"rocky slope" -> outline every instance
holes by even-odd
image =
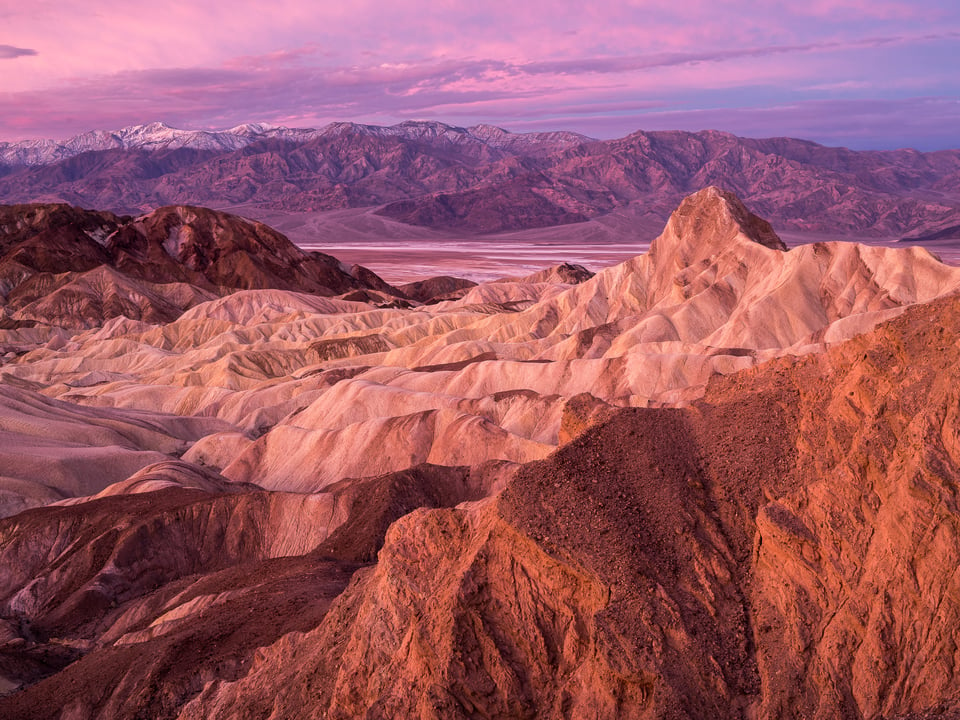
[[[249,125],[218,133],[176,130],[159,124],[84,135],[67,142],[0,147],[0,202],[58,201],[137,214],[165,205],[245,205],[247,213],[266,208],[305,211],[368,207],[406,223],[461,232],[494,232],[568,224],[614,213],[661,225],[684,196],[712,183],[727,186],[783,230],[865,237],[923,237],[960,224],[960,201],[956,180],[960,172],[960,150],[921,153],[913,151],[857,152],[789,138],[754,140],[719,132],[637,132],[621,139],[600,142],[568,132],[513,134],[491,126],[460,128],[434,122],[407,122],[390,128],[338,122],[316,131]]]
[[[593,276],[570,265],[525,278],[467,286],[441,279],[410,290],[406,305],[267,289],[242,290],[196,305],[170,323],[118,318],[7,359],[0,369],[4,517],[0,523],[0,715],[13,718],[422,717],[863,717],[950,717],[960,710],[956,665],[959,438],[956,380],[960,360],[960,273],[920,250],[823,243],[787,250],[772,227],[726,191],[710,187],[683,200],[647,254]],[[0,335],[12,347],[36,328],[7,328]]]
[[[779,362],[712,383],[705,399],[686,409],[624,409],[542,462],[525,466],[498,499],[476,507],[414,513],[393,525],[376,567],[361,572],[316,629],[266,652],[260,672],[208,688],[179,717],[227,717],[239,707],[280,717],[306,706],[334,718],[364,714],[429,717],[898,717],[912,713],[951,718],[957,709],[955,574],[958,529],[955,390],[960,305],[951,298],[926,305],[821,355]],[[288,692],[279,700],[266,693],[269,673],[282,672]]]
[[[198,440],[185,457],[205,461],[232,479],[284,491],[317,491],[348,476],[373,476],[424,464],[473,465],[493,460],[520,463],[545,457],[557,444],[567,400],[584,392],[619,406],[673,403],[698,397],[711,375],[743,369],[785,353],[803,354],[863,332],[914,303],[927,301],[960,288],[960,271],[944,266],[923,250],[876,248],[828,242],[787,251],[774,232],[730,194],[710,187],[683,202],[648,253],[592,276],[564,268],[528,278],[463,288],[453,299],[429,304],[385,302],[368,291],[330,298],[280,291],[243,290],[193,307],[164,325],[121,319],[50,342],[11,359],[0,371],[7,382],[69,402],[92,406],[216,418],[228,424],[229,443],[219,434]],[[22,328],[10,332],[9,346],[25,342]]]
[[[329,296],[367,289],[399,294],[371,272],[360,267],[348,268],[327,254],[302,251],[270,227],[238,217],[195,207],[165,207],[138,218],[121,217],[105,212],[94,212],[64,205],[36,205],[0,206],[0,322],[8,327],[54,326],[75,328],[100,326],[104,321],[117,316],[150,322],[169,322],[189,308],[238,289],[275,288]]]

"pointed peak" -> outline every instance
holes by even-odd
[[[477,137],[483,138],[500,137],[514,134],[509,131],[501,127],[490,124],[481,123],[467,128],[468,132]]]
[[[283,130],[287,128],[262,122],[252,122],[240,124],[222,132],[238,135],[257,135],[265,133],[272,130]]]
[[[668,221],[664,235],[673,234],[685,245],[707,243],[725,243],[740,235],[753,242],[771,249],[786,251],[787,247],[773,229],[770,223],[749,211],[734,193],[714,186],[709,186],[684,199]]]
[[[177,129],[162,121],[155,121],[148,123],[124,127],[119,131],[120,133],[135,134],[154,133],[170,131],[176,131]]]
[[[752,254],[751,247],[761,246],[770,250],[787,251],[786,246],[767,221],[751,213],[733,193],[711,185],[685,198],[671,215],[662,234],[652,242],[649,253],[657,265],[664,269],[690,267],[704,261],[710,261],[721,253],[732,252],[745,257]]]

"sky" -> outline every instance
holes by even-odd
[[[736,0],[612,0],[600,3],[535,0],[485,0],[479,3],[444,0],[269,0],[212,0],[181,2],[166,0],[0,0],[0,142],[42,138],[64,139],[82,132],[159,121],[184,129],[223,129],[251,121],[294,127],[319,127],[337,119],[385,125],[410,120],[438,120],[462,127],[487,122],[515,131],[568,129],[599,138],[621,137],[640,129],[722,130],[749,137],[791,136],[859,149],[913,148],[928,150],[960,147],[960,8],[957,0],[802,0],[792,3]]]

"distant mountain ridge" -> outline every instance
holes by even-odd
[[[117,130],[96,130],[80,134],[63,141],[47,139],[16,142],[0,142],[0,163],[12,167],[47,165],[87,152],[122,149],[169,150],[183,148],[199,150],[234,151],[260,140],[271,139],[304,142],[320,137],[340,135],[349,132],[358,132],[378,137],[400,137],[405,139],[460,144],[478,141],[491,147],[514,148],[524,145],[547,144],[552,149],[592,140],[574,132],[512,133],[491,125],[479,125],[468,128],[453,127],[442,123],[410,121],[386,127],[346,122],[333,122],[319,129],[290,128],[263,123],[246,123],[224,130],[182,130],[158,121],[152,123],[130,126]]]
[[[853,151],[790,138],[749,139],[722,132],[640,131],[616,140],[601,141],[571,132],[513,133],[488,124],[464,128],[431,121],[410,121],[387,127],[339,121],[318,129],[293,129],[252,123],[221,131],[186,131],[159,123],[87,133],[61,143],[50,141],[0,144],[0,203],[61,202],[137,215],[165,205],[243,206],[288,211],[322,211],[363,207],[407,224],[466,233],[492,233],[576,223],[616,213],[659,227],[684,196],[712,184],[730,188],[781,230],[859,237],[927,237],[960,226],[960,151]]]

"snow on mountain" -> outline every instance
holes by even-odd
[[[153,122],[112,131],[100,130],[86,132],[64,141],[44,140],[35,140],[16,143],[0,143],[0,163],[12,166],[43,165],[59,161],[84,152],[117,149],[147,149],[154,150],[188,148],[207,150],[232,151],[243,147],[262,138],[288,134],[295,140],[308,139],[313,131],[290,130],[262,123],[243,124],[223,131],[185,130],[172,127],[162,122]]]
[[[594,141],[595,139],[575,132],[564,131],[513,133],[496,126],[485,124],[480,124],[465,129],[469,134],[489,146],[505,150],[517,154],[535,154],[542,150],[550,151],[555,150],[564,150],[585,143]]]
[[[494,126],[484,125],[465,128],[429,121],[407,121],[391,126],[366,125],[352,122],[334,122],[320,129],[290,128],[262,123],[245,123],[226,130],[182,130],[158,121],[111,131],[105,130],[89,131],[63,141],[45,139],[10,143],[0,142],[0,164],[14,167],[44,165],[66,159],[84,152],[117,149],[137,149],[162,150],[182,148],[221,151],[237,150],[261,139],[278,138],[298,142],[305,142],[323,136],[334,136],[350,133],[383,137],[393,137],[454,145],[478,144],[513,153],[532,152],[538,147],[548,150],[562,149],[591,140],[585,136],[570,132],[530,133],[513,133]]]
[[[72,154],[62,145],[52,140],[41,139],[37,140],[30,140],[17,143],[0,143],[0,164],[13,166],[36,165],[48,164],[68,157]]]
[[[317,132],[321,135],[339,135],[351,133],[381,137],[399,137],[410,140],[421,140],[432,144],[445,143],[456,145],[477,144],[522,155],[539,149],[548,152],[571,147],[586,142],[591,142],[593,138],[569,131],[514,133],[496,126],[484,124],[468,127],[452,126],[441,122],[412,120],[389,126],[366,125],[352,122],[333,122]]]

